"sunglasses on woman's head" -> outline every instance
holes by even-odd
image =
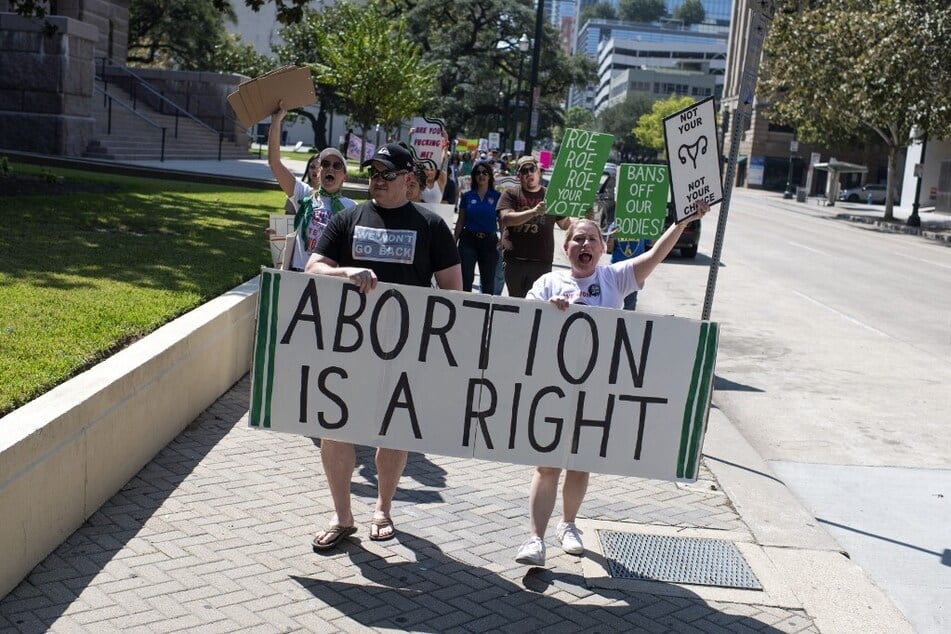
[[[368,170],[369,177],[371,180],[379,177],[386,181],[391,182],[395,180],[399,175],[407,173],[404,171],[379,171],[371,167]]]
[[[519,175],[525,175],[534,173],[537,171],[537,167],[533,164],[528,165],[524,166],[518,170]]]
[[[344,164],[339,161],[330,161],[325,159],[320,161],[320,167],[324,169],[332,168],[335,170],[339,171],[344,168]]]

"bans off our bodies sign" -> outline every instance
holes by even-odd
[[[342,279],[265,269],[262,274],[253,370],[250,427],[426,453],[671,480],[695,480],[711,394],[717,335],[716,323],[573,305],[564,313],[546,302],[383,284],[364,296]]]

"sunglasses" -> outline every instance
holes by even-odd
[[[332,168],[335,170],[339,171],[343,169],[345,165],[339,161],[320,160],[320,167],[324,169]]]
[[[474,172],[473,170],[473,175],[478,176],[488,176],[490,172],[483,170],[475,170]]]
[[[521,175],[533,174],[537,171],[537,167],[532,164],[521,167],[518,171],[518,174]]]
[[[379,177],[386,181],[391,182],[395,180],[399,175],[406,174],[406,171],[378,171],[371,167],[368,170],[369,177],[371,180]]]

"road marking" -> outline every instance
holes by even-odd
[[[890,337],[890,335],[844,313],[826,304],[797,291],[793,292],[804,299],[830,311],[853,323],[885,337]]]
[[[829,255],[828,253],[796,242],[787,241],[787,243],[797,248],[813,252],[822,255]]]
[[[925,264],[942,268],[951,269],[951,265],[941,263],[905,255],[899,253],[893,252],[893,255]]]

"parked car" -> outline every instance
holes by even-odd
[[[701,221],[698,219],[689,223],[683,231],[677,241],[674,248],[679,251],[680,257],[693,258],[697,256],[701,230]],[[665,232],[675,220],[675,211],[672,203],[669,203],[664,228]],[[647,250],[653,246],[652,241],[647,241]]]
[[[839,200],[850,202],[868,202],[870,194],[872,204],[882,204],[886,201],[887,188],[887,184],[869,184],[864,186],[844,189],[839,192]]]

